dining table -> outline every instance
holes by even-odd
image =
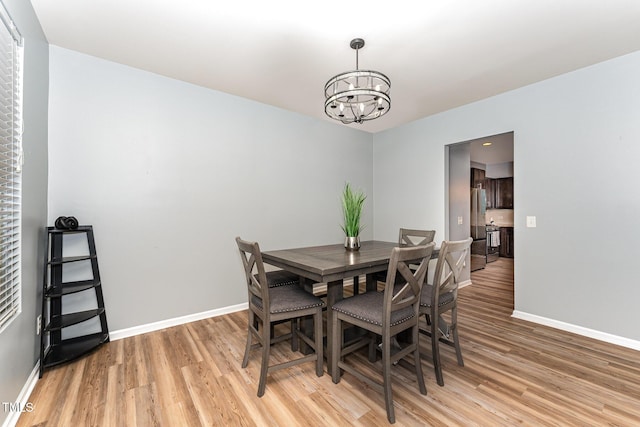
[[[301,277],[301,283],[306,290],[312,291],[312,283],[327,283],[327,326],[326,355],[332,355],[332,320],[331,311],[334,304],[343,299],[343,290],[345,279],[361,276],[366,276],[366,292],[377,290],[376,272],[387,271],[392,248],[402,246],[395,242],[370,240],[361,242],[359,250],[347,250],[343,244],[335,244],[266,251],[262,252],[263,262],[268,264],[296,274]],[[332,375],[336,362],[327,357],[327,371]],[[433,251],[432,258],[437,258],[437,250]]]

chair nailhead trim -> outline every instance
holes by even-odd
[[[310,304],[305,306],[297,307],[287,310],[281,310],[273,311],[270,313],[282,313],[291,311],[295,311],[304,309],[323,306],[323,303],[318,303],[314,304]]]
[[[292,285],[296,285],[299,284],[299,281],[291,280],[292,281],[278,282],[276,283],[271,285],[272,288],[276,287]]]
[[[334,310],[347,315],[354,318],[364,321],[368,323],[376,325],[381,326],[381,322],[375,322],[370,319],[361,316],[355,315],[353,313],[334,308]],[[390,324],[390,326],[394,326],[403,323],[408,320],[414,317],[413,315],[406,317],[399,320],[395,322]]]

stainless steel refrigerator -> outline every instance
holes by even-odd
[[[474,271],[486,267],[486,253],[487,249],[486,236],[486,221],[485,217],[486,211],[486,190],[479,188],[471,188],[471,207],[470,218],[471,236],[473,240],[471,248],[471,271]]]

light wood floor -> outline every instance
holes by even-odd
[[[259,369],[259,353],[255,351],[246,370],[240,368],[246,333],[246,312],[239,312],[109,343],[90,355],[74,363],[48,370],[36,386],[29,400],[35,407],[34,412],[22,414],[18,426],[192,426],[233,425],[254,426],[387,425],[383,396],[346,373],[338,385],[332,383],[330,376],[316,377],[312,363],[277,372],[269,378],[264,398],[256,398]],[[419,395],[413,371],[401,366],[395,367],[394,392],[397,426],[454,425],[510,426],[515,425],[616,425],[625,426],[640,425],[640,352],[623,348],[511,318],[513,306],[513,266],[510,260],[501,259],[473,276],[473,284],[460,291],[460,331],[465,367],[458,367],[452,347],[442,347],[445,387],[437,386],[430,361],[430,345],[426,336],[422,342],[425,359],[422,363],[429,395]],[[275,347],[272,357],[282,360],[290,355],[288,346],[283,342]],[[365,353],[354,356],[367,363]]]

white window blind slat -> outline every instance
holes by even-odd
[[[21,305],[21,191],[22,125],[21,117],[22,99],[22,38],[2,3],[0,3],[0,332],[20,313]]]

